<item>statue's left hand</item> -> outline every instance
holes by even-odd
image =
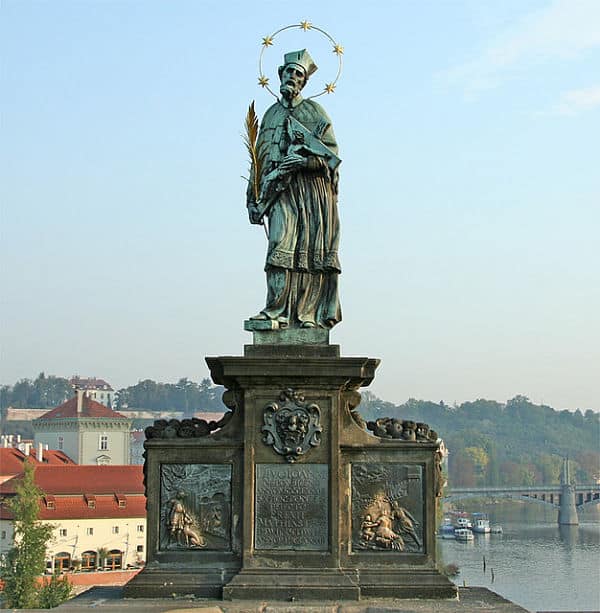
[[[307,166],[308,161],[306,157],[298,154],[290,154],[285,157],[279,165],[278,169],[281,173],[286,174]]]

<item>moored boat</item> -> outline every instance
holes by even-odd
[[[468,517],[464,516],[458,516],[455,520],[455,524],[454,524],[456,528],[470,529],[472,526],[472,524]]]
[[[501,525],[497,524],[492,526],[491,527],[491,533],[494,534],[501,534],[503,533],[503,529]]]
[[[446,539],[455,539],[455,529],[452,524],[448,522],[444,522],[439,528],[437,534],[439,538]]]
[[[471,529],[474,532],[486,534],[491,532],[490,523],[487,514],[483,513],[472,513],[473,520]]]
[[[457,528],[455,531],[455,536],[456,540],[463,541],[465,542],[474,540],[474,536],[471,530],[467,528]]]

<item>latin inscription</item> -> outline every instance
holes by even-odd
[[[269,464],[256,464],[255,522],[255,549],[262,549],[324,551],[328,550],[328,515],[329,511],[328,496],[328,466],[324,464],[297,464],[291,465]]]

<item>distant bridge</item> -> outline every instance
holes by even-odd
[[[451,488],[444,498],[447,502],[452,502],[465,499],[487,497],[516,499],[545,504],[560,509],[563,493],[563,486],[559,485],[543,486],[496,487]],[[573,485],[575,501],[575,506],[579,509],[600,503],[600,484],[589,484],[587,485]]]

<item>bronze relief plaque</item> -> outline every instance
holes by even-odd
[[[366,551],[378,552],[423,553],[424,515],[424,493],[423,466],[416,464],[378,463],[353,463],[351,469],[352,499],[352,550],[357,552]]]
[[[227,464],[161,464],[161,488],[159,546],[159,550],[231,550],[231,489],[232,467]]]
[[[255,506],[255,549],[321,551],[327,551],[329,547],[329,513],[328,490],[329,473],[327,464],[256,464]]]

